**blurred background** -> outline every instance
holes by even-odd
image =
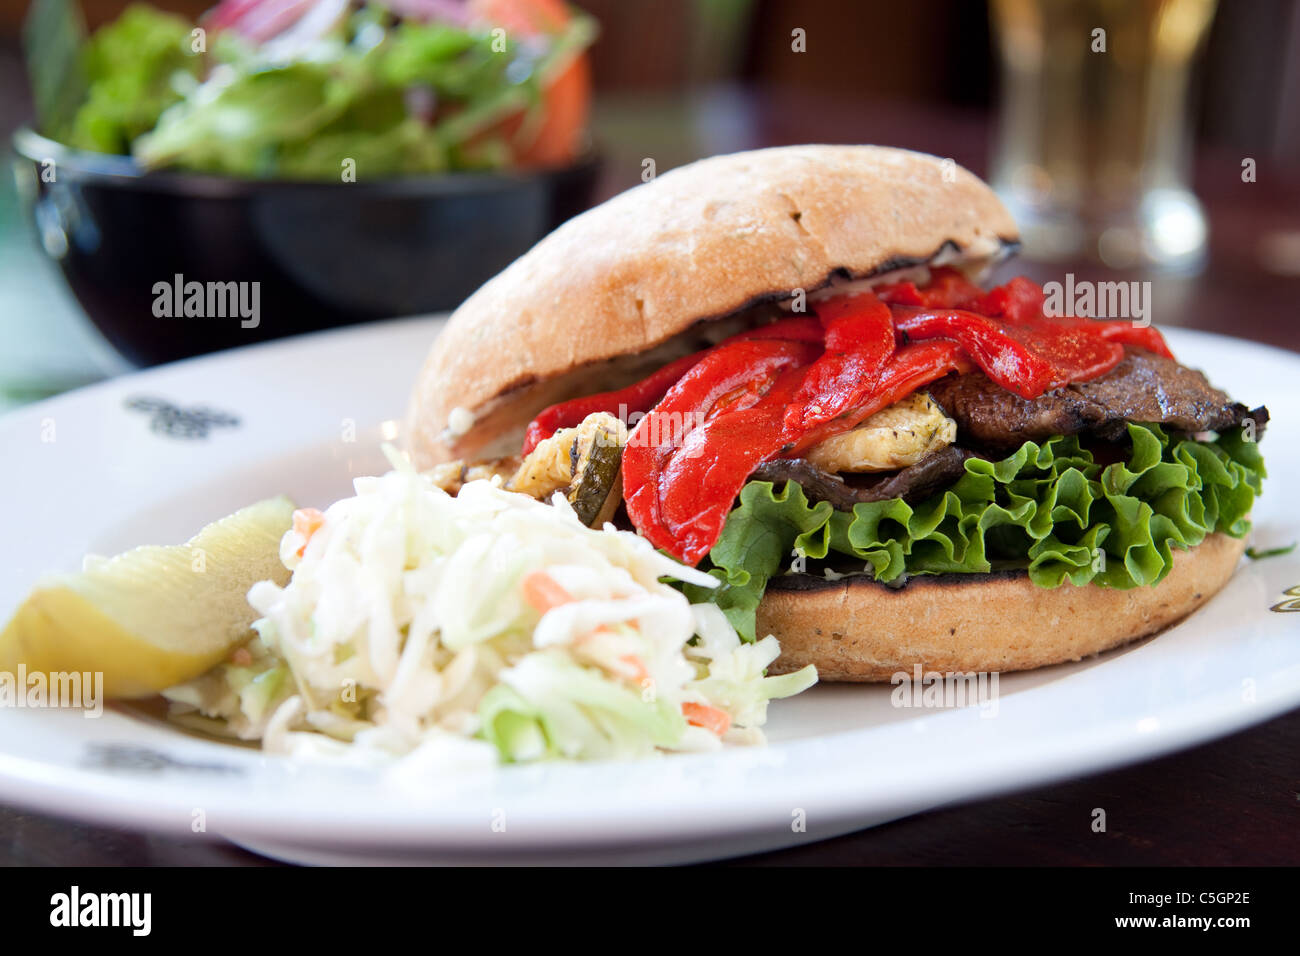
[[[1153,281],[1157,323],[1222,330],[1292,349],[1300,345],[1300,0],[997,0],[992,5],[976,0],[578,0],[601,25],[590,59],[593,84],[592,136],[601,160],[594,198],[601,199],[641,181],[646,158],[661,172],[701,156],[762,146],[806,142],[878,143],[910,147],[950,158],[993,180],[1027,231],[1025,256],[1005,268],[1045,281],[1069,271],[1088,279],[1115,276]],[[0,181],[0,408],[69,388],[130,367],[93,329],[31,230],[10,176]],[[0,0],[0,135],[31,121],[32,103],[21,53],[25,0]],[[118,0],[83,0],[90,27],[116,18],[126,4]],[[191,0],[160,0],[159,7],[195,18],[208,4]]]

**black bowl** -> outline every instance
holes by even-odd
[[[70,149],[24,128],[14,136],[19,193],[27,198],[41,246],[57,262],[79,302],[106,338],[131,362],[147,365],[302,332],[375,319],[451,309],[551,230],[591,204],[598,174],[595,158],[565,169],[511,173],[467,173],[336,183],[243,180],[199,174],[142,171],[130,158]]]

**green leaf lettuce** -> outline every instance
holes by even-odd
[[[181,100],[187,88],[196,84],[201,59],[190,54],[191,25],[182,19],[138,3],[129,7],[117,20],[97,30],[82,52],[82,65],[87,83],[87,98],[73,116],[68,128],[47,131],[70,146],[105,153],[127,153],[133,139],[152,129],[165,109]]]
[[[1052,589],[1066,582],[1124,589],[1158,584],[1171,569],[1173,548],[1192,548],[1215,530],[1240,538],[1249,531],[1248,515],[1266,472],[1257,445],[1235,428],[1210,441],[1171,437],[1157,425],[1129,424],[1130,449],[1127,460],[1103,465],[1072,436],[1027,443],[999,462],[974,457],[965,463],[965,473],[948,489],[912,506],[900,499],[856,505],[851,512],[838,511],[826,502],[810,503],[798,483],[788,481],[780,492],[771,481],[752,481],[744,487],[720,537],[706,559],[724,586],[714,590],[686,586],[691,600],[716,602],[746,640],[755,638],[755,611],[771,578],[788,570],[796,559],[831,560],[837,565],[858,562],[875,580],[889,584],[911,574],[979,573],[1007,567],[1024,568],[1035,585]]]
[[[366,178],[505,167],[513,161],[508,135],[523,143],[542,121],[545,85],[595,39],[595,22],[578,13],[560,33],[542,38],[495,37],[487,28],[397,20],[379,4],[369,4],[329,25],[300,50],[277,50],[275,42],[257,47],[228,30],[212,36],[206,49],[195,52],[189,22],[142,5],[132,6],[117,20],[97,30],[82,51],[87,97],[66,127],[45,131],[72,146],[107,153],[131,154],[147,169],[170,168],[244,177],[339,181],[347,160],[356,174]]]

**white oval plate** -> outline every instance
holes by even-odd
[[[1091,660],[1001,678],[997,708],[919,709],[892,707],[890,686],[823,686],[771,708],[768,747],[607,764],[510,767],[482,775],[439,779],[289,762],[252,750],[194,737],[134,710],[111,707],[97,720],[71,710],[0,709],[0,800],[53,814],[162,831],[219,834],[264,853],[302,862],[681,862],[754,852],[845,833],[945,803],[1089,773],[1189,745],[1250,725],[1300,704],[1300,615],[1273,611],[1300,582],[1300,553],[1244,564],[1229,586],[1202,611],[1159,637]],[[84,552],[113,553],[138,544],[180,542],[205,523],[258,498],[285,491],[301,503],[323,504],[350,493],[350,478],[384,469],[378,441],[393,437],[412,381],[440,320],[419,318],[287,340],[180,363],[70,393],[0,418],[4,531],[0,538],[0,611],[6,618],[45,569],[76,569]],[[1245,402],[1268,404],[1273,417],[1264,447],[1271,474],[1257,512],[1253,543],[1264,548],[1300,539],[1294,494],[1300,470],[1300,356],[1222,337],[1174,331],[1168,336],[1178,355]],[[173,411],[128,406],[140,398],[165,400]]]

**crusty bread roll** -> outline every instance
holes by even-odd
[[[479,290],[454,313],[427,358],[412,396],[405,433],[408,451],[419,466],[517,451],[523,427],[542,408],[558,400],[631,382],[647,368],[629,363],[624,380],[593,377],[591,365],[652,350],[704,320],[723,318],[749,305],[823,287],[837,274],[856,279],[946,255],[974,271],[999,257],[1019,237],[1014,221],[991,190],[977,177],[947,160],[900,149],[871,146],[810,145],[774,148],[710,158],[665,173],[565,223]]]
[[[830,582],[804,574],[777,578],[770,584],[758,611],[758,634],[776,634],[782,651],[771,672],[787,673],[812,662],[823,681],[887,681],[900,670],[909,674],[917,663],[927,672],[1010,672],[1077,660],[1161,631],[1195,611],[1228,582],[1244,552],[1246,541],[1215,532],[1190,551],[1174,550],[1174,565],[1160,585],[1123,590],[1066,583],[1052,590],[1033,585],[1024,572],[965,575],[914,576],[903,588],[893,589],[861,576]]]

